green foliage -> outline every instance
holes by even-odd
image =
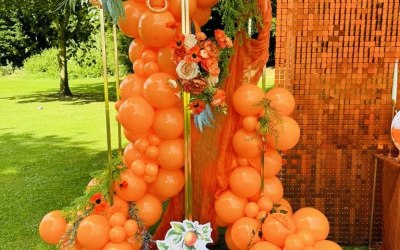
[[[5,66],[0,66],[0,76],[6,76],[11,75],[14,71],[14,69],[13,64],[7,61]]]
[[[56,48],[51,48],[43,51],[42,53],[34,55],[25,60],[23,68],[25,73],[28,77],[41,78],[56,78],[58,75],[58,67],[57,54],[58,52]]]

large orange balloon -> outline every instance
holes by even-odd
[[[323,241],[319,241],[314,244],[314,250],[339,250],[343,249],[336,243],[328,240],[321,240]]]
[[[57,210],[56,210],[46,214],[41,221],[39,227],[39,233],[43,241],[44,241],[49,244],[58,244],[62,237],[66,232],[66,228],[67,224],[64,218],[61,214],[61,211]]]
[[[127,201],[135,201],[139,199],[145,194],[147,189],[147,185],[146,183],[142,178],[135,175],[130,171],[132,170],[127,170],[120,174],[120,180],[114,182],[114,190],[118,196]]]
[[[280,114],[284,116],[289,116],[293,111],[295,107],[295,100],[293,96],[287,89],[283,88],[273,88],[266,93],[266,98],[270,100],[271,100],[270,105],[276,109],[279,113]]]
[[[166,11],[159,13],[154,12],[150,10],[146,10],[141,16],[139,22],[139,32],[140,36],[145,43],[151,46],[158,47],[158,48],[163,47],[174,41],[175,37],[175,31],[167,26],[168,23],[175,23],[175,19],[173,15],[168,11]]]
[[[264,177],[267,178],[273,177],[279,173],[282,167],[282,158],[278,151],[270,147],[268,147],[264,154]],[[249,160],[251,165],[255,167],[256,169],[261,171],[260,167],[261,163],[260,160],[260,156],[255,157]]]
[[[215,204],[215,208],[217,216],[229,224],[233,223],[240,218],[244,216],[244,208],[247,202],[247,199],[241,198],[235,195],[232,191],[228,190],[229,191],[225,191],[216,201]]]
[[[160,143],[159,148],[158,162],[160,166],[166,169],[170,169],[170,170],[182,168],[184,164],[184,143],[183,139],[179,138],[178,139],[170,140],[164,140]]]
[[[274,128],[277,132],[277,141],[275,137],[269,134],[267,134],[267,139],[268,145],[280,150],[287,150],[292,148],[298,143],[300,136],[300,128],[297,122],[291,118],[290,117],[282,116],[282,123],[278,124],[279,125],[274,126]]]
[[[181,20],[181,0],[171,0],[173,1],[169,1],[169,5],[168,9],[178,22],[179,21]],[[191,18],[196,11],[197,13],[197,5],[196,0],[189,0],[189,15]]]
[[[262,241],[255,244],[255,245],[250,248],[250,250],[281,250],[281,248],[269,242],[265,241]]]
[[[293,220],[285,214],[279,213],[275,213],[269,215],[265,220],[262,226],[263,238],[268,241],[278,246],[283,247],[285,243],[285,239],[290,235],[294,234],[296,230]]]
[[[129,48],[129,58],[132,63],[134,63],[136,60],[141,58],[144,51],[148,49],[148,48],[143,42],[140,38],[137,38],[131,41]]]
[[[162,48],[158,51],[157,62],[161,71],[169,74],[173,76],[175,80],[177,77],[176,68],[176,64],[174,63],[172,55],[173,55],[173,50],[174,50],[171,46],[167,46],[167,47]]]
[[[256,219],[247,217],[243,217],[239,219],[232,225],[232,228],[231,235],[233,243],[240,249],[247,249],[249,245],[250,246],[260,241],[261,241],[259,234],[258,226],[259,228],[259,223]]]
[[[163,139],[175,139],[181,136],[183,132],[183,113],[179,108],[173,107],[175,108],[162,109],[156,111],[154,120],[153,129],[156,135]]]
[[[303,242],[302,238],[295,234],[291,235],[289,235],[285,240],[285,249],[290,250],[303,250],[305,246],[304,242]]]
[[[175,105],[179,100],[176,95],[179,91],[179,88],[173,88],[167,81],[175,78],[167,73],[160,73],[154,74],[147,78],[144,85],[143,92],[144,97],[153,107],[161,109],[169,108]]]
[[[126,100],[130,97],[136,96],[141,97],[143,92],[143,88],[145,80],[144,78],[139,76],[136,74],[130,74],[121,82],[120,87],[120,95],[122,100]]]
[[[138,31],[139,20],[142,14],[145,12],[146,8],[144,4],[138,3],[134,3],[131,1],[124,1],[123,4],[125,11],[125,20],[122,16],[119,20],[118,25],[121,31],[127,36],[134,38],[138,38],[139,36],[139,29]]]
[[[122,126],[126,129],[134,133],[139,133],[147,131],[153,123],[154,117],[154,109],[146,100],[141,97],[129,97],[121,106],[118,115],[118,119]]]
[[[246,158],[252,158],[260,154],[260,147],[261,145],[260,140],[256,132],[249,132],[242,129],[239,129],[234,135],[232,141],[232,145],[235,152],[240,156]]]
[[[192,15],[193,20],[197,22],[199,26],[203,26],[210,20],[211,16],[211,8],[207,8],[208,7],[204,8],[197,8],[196,12]]]
[[[315,241],[325,240],[327,238],[330,229],[328,220],[324,214],[318,210],[310,207],[306,207],[299,210],[293,215],[293,219],[296,226],[297,230],[306,229],[311,232],[313,236]]]
[[[129,142],[134,143],[140,138],[145,138],[149,136],[150,135],[150,131],[146,131],[141,133],[134,133],[128,130],[124,129],[123,128],[123,132],[125,137]]]
[[[240,250],[234,243],[231,235],[232,227],[228,227],[225,233],[225,242],[229,250]]]
[[[77,233],[77,239],[80,245],[85,248],[92,250],[102,249],[109,241],[108,235],[110,230],[110,225],[107,219],[100,215],[91,215],[83,219],[78,228]]]
[[[211,7],[216,4],[217,4],[218,0],[197,0],[197,5],[200,7]]]
[[[126,219],[127,217],[128,219],[129,211],[129,206],[127,202],[119,197],[118,195],[114,195],[113,198],[113,203],[112,210],[116,213],[122,213]]]
[[[232,99],[234,108],[240,115],[247,116],[258,115],[263,111],[262,106],[257,105],[264,97],[264,93],[257,85],[251,84],[246,84],[239,87],[235,92]]]
[[[261,182],[260,175],[255,168],[249,167],[236,167],[232,172],[229,178],[229,184],[232,192],[238,196],[243,198],[247,198],[255,195],[259,191],[261,186]]]
[[[104,250],[132,250],[132,246],[126,241],[121,242],[117,243],[110,242],[102,249]]]
[[[147,227],[154,225],[160,218],[162,214],[162,205],[160,201],[154,196],[150,194],[146,194],[140,199],[135,202],[137,210],[138,215],[139,217]]]
[[[137,151],[134,146],[134,144],[130,143],[125,147],[123,155],[123,161],[125,165],[129,168],[130,168],[131,164],[136,160],[141,159],[143,158],[142,154]]]
[[[157,177],[156,178],[149,188],[158,196],[163,197],[172,197],[176,195],[180,192],[184,185],[184,175],[182,171],[178,169],[179,170],[168,170],[161,168],[159,168]]]
[[[276,177],[273,177],[269,178],[265,178],[264,181],[264,196],[269,198],[275,203],[282,199],[284,191],[283,188],[283,186],[280,180]]]

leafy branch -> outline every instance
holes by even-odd
[[[272,136],[274,139],[275,143],[277,143],[279,139],[279,132],[276,128],[277,125],[282,125],[283,122],[282,117],[279,113],[276,108],[271,106],[271,100],[267,99],[268,98],[264,98],[254,105],[259,106],[263,107],[263,114],[259,119],[259,123],[258,134],[263,138],[263,142],[265,142],[265,137],[267,134]]]
[[[123,2],[120,0],[66,0],[62,0],[61,5],[60,3],[59,9],[62,8],[69,8],[73,11],[75,11],[76,6],[79,4],[86,4],[89,2],[94,5],[98,6],[103,9],[107,16],[111,18],[113,23],[116,24],[121,17],[125,19],[125,11],[123,6]]]

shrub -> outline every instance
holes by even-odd
[[[6,76],[10,75],[14,72],[14,68],[12,62],[11,63],[7,61],[7,64],[3,66],[0,65],[0,76]]]
[[[26,76],[31,77],[55,78],[59,75],[58,71],[57,50],[56,48],[52,48],[44,50],[39,54],[36,54],[28,58],[24,62],[24,67],[23,65],[24,72]]]

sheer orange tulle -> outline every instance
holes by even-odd
[[[219,116],[216,118],[215,127],[206,129],[202,134],[199,134],[196,129],[192,128],[192,149],[193,195],[193,220],[203,223],[211,222],[213,229],[213,239],[216,240],[218,233],[214,208],[215,199],[221,192],[227,188],[232,162],[234,158],[234,154],[231,142],[232,137],[238,127],[239,115],[232,108],[232,100],[227,98],[227,103],[230,108],[226,116]],[[243,32],[238,33],[234,42],[234,49],[235,53],[231,59],[229,69],[229,76],[225,81],[224,88],[228,97],[232,97],[235,90],[242,84],[256,84],[262,73],[264,66],[268,60],[269,48],[270,29],[272,16],[271,9],[270,0],[259,0],[260,10],[262,10],[263,21],[264,25],[260,31],[257,39],[246,39]],[[170,228],[169,221],[181,221],[184,216],[184,196],[182,194],[172,199],[164,215],[161,223],[155,234],[155,239],[163,239],[167,230]],[[238,37],[243,37],[242,42]]]

